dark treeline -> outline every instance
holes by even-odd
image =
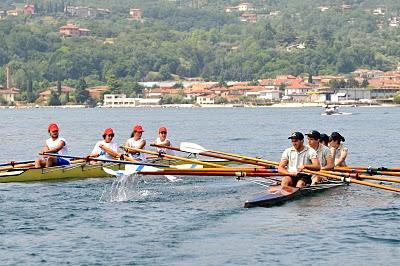
[[[39,92],[50,85],[63,84],[76,87],[84,81],[87,86],[106,84],[114,91],[124,92],[130,95],[139,95],[142,89],[136,82],[186,78],[202,78],[206,80],[251,80],[283,74],[297,75],[307,73],[314,75],[348,73],[358,68],[388,70],[395,69],[400,61],[399,39],[400,27],[388,27],[390,17],[400,16],[400,2],[392,0],[371,1],[363,0],[344,1],[352,6],[352,10],[344,12],[341,8],[343,1],[285,0],[246,1],[254,4],[259,20],[256,24],[239,22],[239,13],[224,13],[225,7],[239,4],[240,1],[175,0],[154,1],[58,0],[33,0],[38,14],[34,16],[21,15],[0,20],[0,84],[5,84],[5,69],[7,65],[12,69],[14,85],[22,90],[24,99],[33,101]],[[63,12],[65,5],[76,5],[111,9],[111,14],[88,18],[67,17]],[[73,38],[62,38],[58,32],[60,27],[71,21],[91,31],[89,37]],[[130,8],[142,8],[144,22],[137,22],[128,20]],[[373,15],[372,10],[383,5],[386,9],[385,15]],[[11,9],[10,1],[3,1],[0,9]],[[327,5],[330,9],[322,13],[317,7]],[[287,49],[300,44],[305,46],[301,49]],[[274,11],[281,11],[276,16],[268,15]]]

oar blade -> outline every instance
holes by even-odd
[[[198,169],[203,168],[203,165],[195,164],[180,164],[182,165],[178,165],[174,166],[174,168],[179,169]]]
[[[194,143],[186,142],[182,142],[180,145],[180,150],[187,152],[193,153],[197,153],[206,152],[207,150],[203,147],[198,144]]]

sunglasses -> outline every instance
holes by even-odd
[[[104,136],[109,136],[113,138],[114,136],[114,134],[108,134]]]

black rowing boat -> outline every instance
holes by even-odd
[[[301,198],[301,197],[310,195],[345,185],[348,183],[329,181],[331,182],[322,183],[315,185],[302,188],[294,188],[290,187],[283,189],[280,185],[276,185],[270,186],[268,190],[264,192],[256,194],[250,199],[245,202],[244,206],[245,208],[260,207],[269,207],[281,205],[290,200]]]

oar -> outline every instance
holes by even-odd
[[[125,176],[129,176],[136,173],[140,173],[143,171],[145,171],[153,173],[160,171],[161,169],[151,166],[143,165],[139,166],[127,165],[124,170],[118,170],[116,171],[112,169],[105,167],[103,167],[103,169],[106,173],[119,177]],[[171,175],[167,175],[163,174],[169,181],[174,182],[181,180]]]
[[[119,153],[106,146],[103,145],[102,144],[100,148],[106,152],[108,154],[114,158],[120,159],[123,158],[124,160],[134,162],[138,162],[135,159],[128,156],[124,156],[122,157],[122,154]]]
[[[396,176],[400,176],[400,172],[390,171],[381,171],[371,168],[366,170],[360,169],[353,169],[345,167],[336,167],[335,166],[334,171],[346,172],[351,173],[363,173],[371,175],[381,175]],[[394,167],[393,169],[395,169]]]
[[[25,161],[19,162],[11,161],[7,163],[0,164],[0,167],[4,166],[8,166],[9,165],[13,167],[16,165],[23,164],[30,164],[36,162],[33,160],[29,160],[31,161]]]
[[[322,172],[318,172],[305,169],[304,168],[303,172],[316,175],[323,176],[327,177],[328,178],[339,180],[344,182],[353,183],[354,183],[371,187],[378,188],[395,192],[400,192],[400,188],[397,188],[386,186],[373,183],[362,181],[356,179],[350,178],[352,177],[339,176]]]
[[[347,173],[331,171],[321,171],[323,172],[336,175],[358,179],[367,179],[372,180],[389,182],[400,183],[400,179],[384,177],[371,176],[367,175],[361,175],[357,173]]]
[[[121,160],[108,159],[94,158],[90,158],[74,156],[64,155],[57,154],[44,152],[43,154],[56,157],[60,157],[72,159],[78,159],[96,161],[103,162],[107,162],[123,164],[142,165],[152,166],[157,167],[170,167],[167,165],[157,164],[145,163],[134,161],[136,162]]]
[[[35,165],[33,160],[32,163],[25,163],[13,165],[10,166],[0,167],[0,171],[6,171],[14,169],[25,168],[33,168]]]
[[[395,168],[379,167],[361,166],[345,166],[347,167],[343,167],[337,168],[341,170],[344,169],[352,169],[361,170],[378,171],[389,171],[400,172],[400,168]]]
[[[267,160],[242,155],[226,153],[226,152],[212,150],[208,150],[197,144],[193,143],[186,142],[182,142],[180,145],[180,149],[186,151],[194,153],[207,152],[209,152],[222,155],[226,155],[232,157],[239,158],[247,160],[248,163],[252,162],[252,164],[259,163],[263,163],[269,165],[279,165],[279,163]]]
[[[191,159],[186,158],[172,155],[154,152],[146,150],[128,147],[126,146],[122,146],[120,147],[129,152],[138,152],[150,154],[155,155],[157,155],[162,158],[164,157],[166,158],[175,159],[186,162],[198,164],[211,167],[220,167],[222,166],[214,163],[206,162],[204,162],[199,160]]]
[[[400,192],[400,189],[381,185],[353,179],[349,177],[342,177],[335,175],[304,169],[303,172],[317,175],[324,176],[329,178],[344,181],[342,182],[354,183],[371,187],[379,188],[387,190],[396,192]],[[264,162],[273,165],[279,165],[279,163],[277,162],[260,159],[252,157],[226,153],[217,151],[209,151],[211,152],[221,154],[227,154],[230,156],[235,156],[240,158],[244,158],[248,160],[252,160],[256,162]],[[193,150],[197,149],[198,150],[207,150],[197,144],[191,143],[184,143],[184,146],[193,148]]]
[[[152,146],[162,148],[172,149],[172,150],[185,152],[197,154],[209,157],[217,158],[241,163],[245,164],[249,164],[262,166],[265,168],[269,168],[274,169],[277,167],[274,167],[269,164],[264,163],[260,162],[254,162],[250,160],[239,158],[238,157],[226,156],[209,152],[205,152],[195,149],[191,148],[181,144],[180,148],[175,147],[171,146],[167,146],[155,144],[150,144],[150,146]]]

